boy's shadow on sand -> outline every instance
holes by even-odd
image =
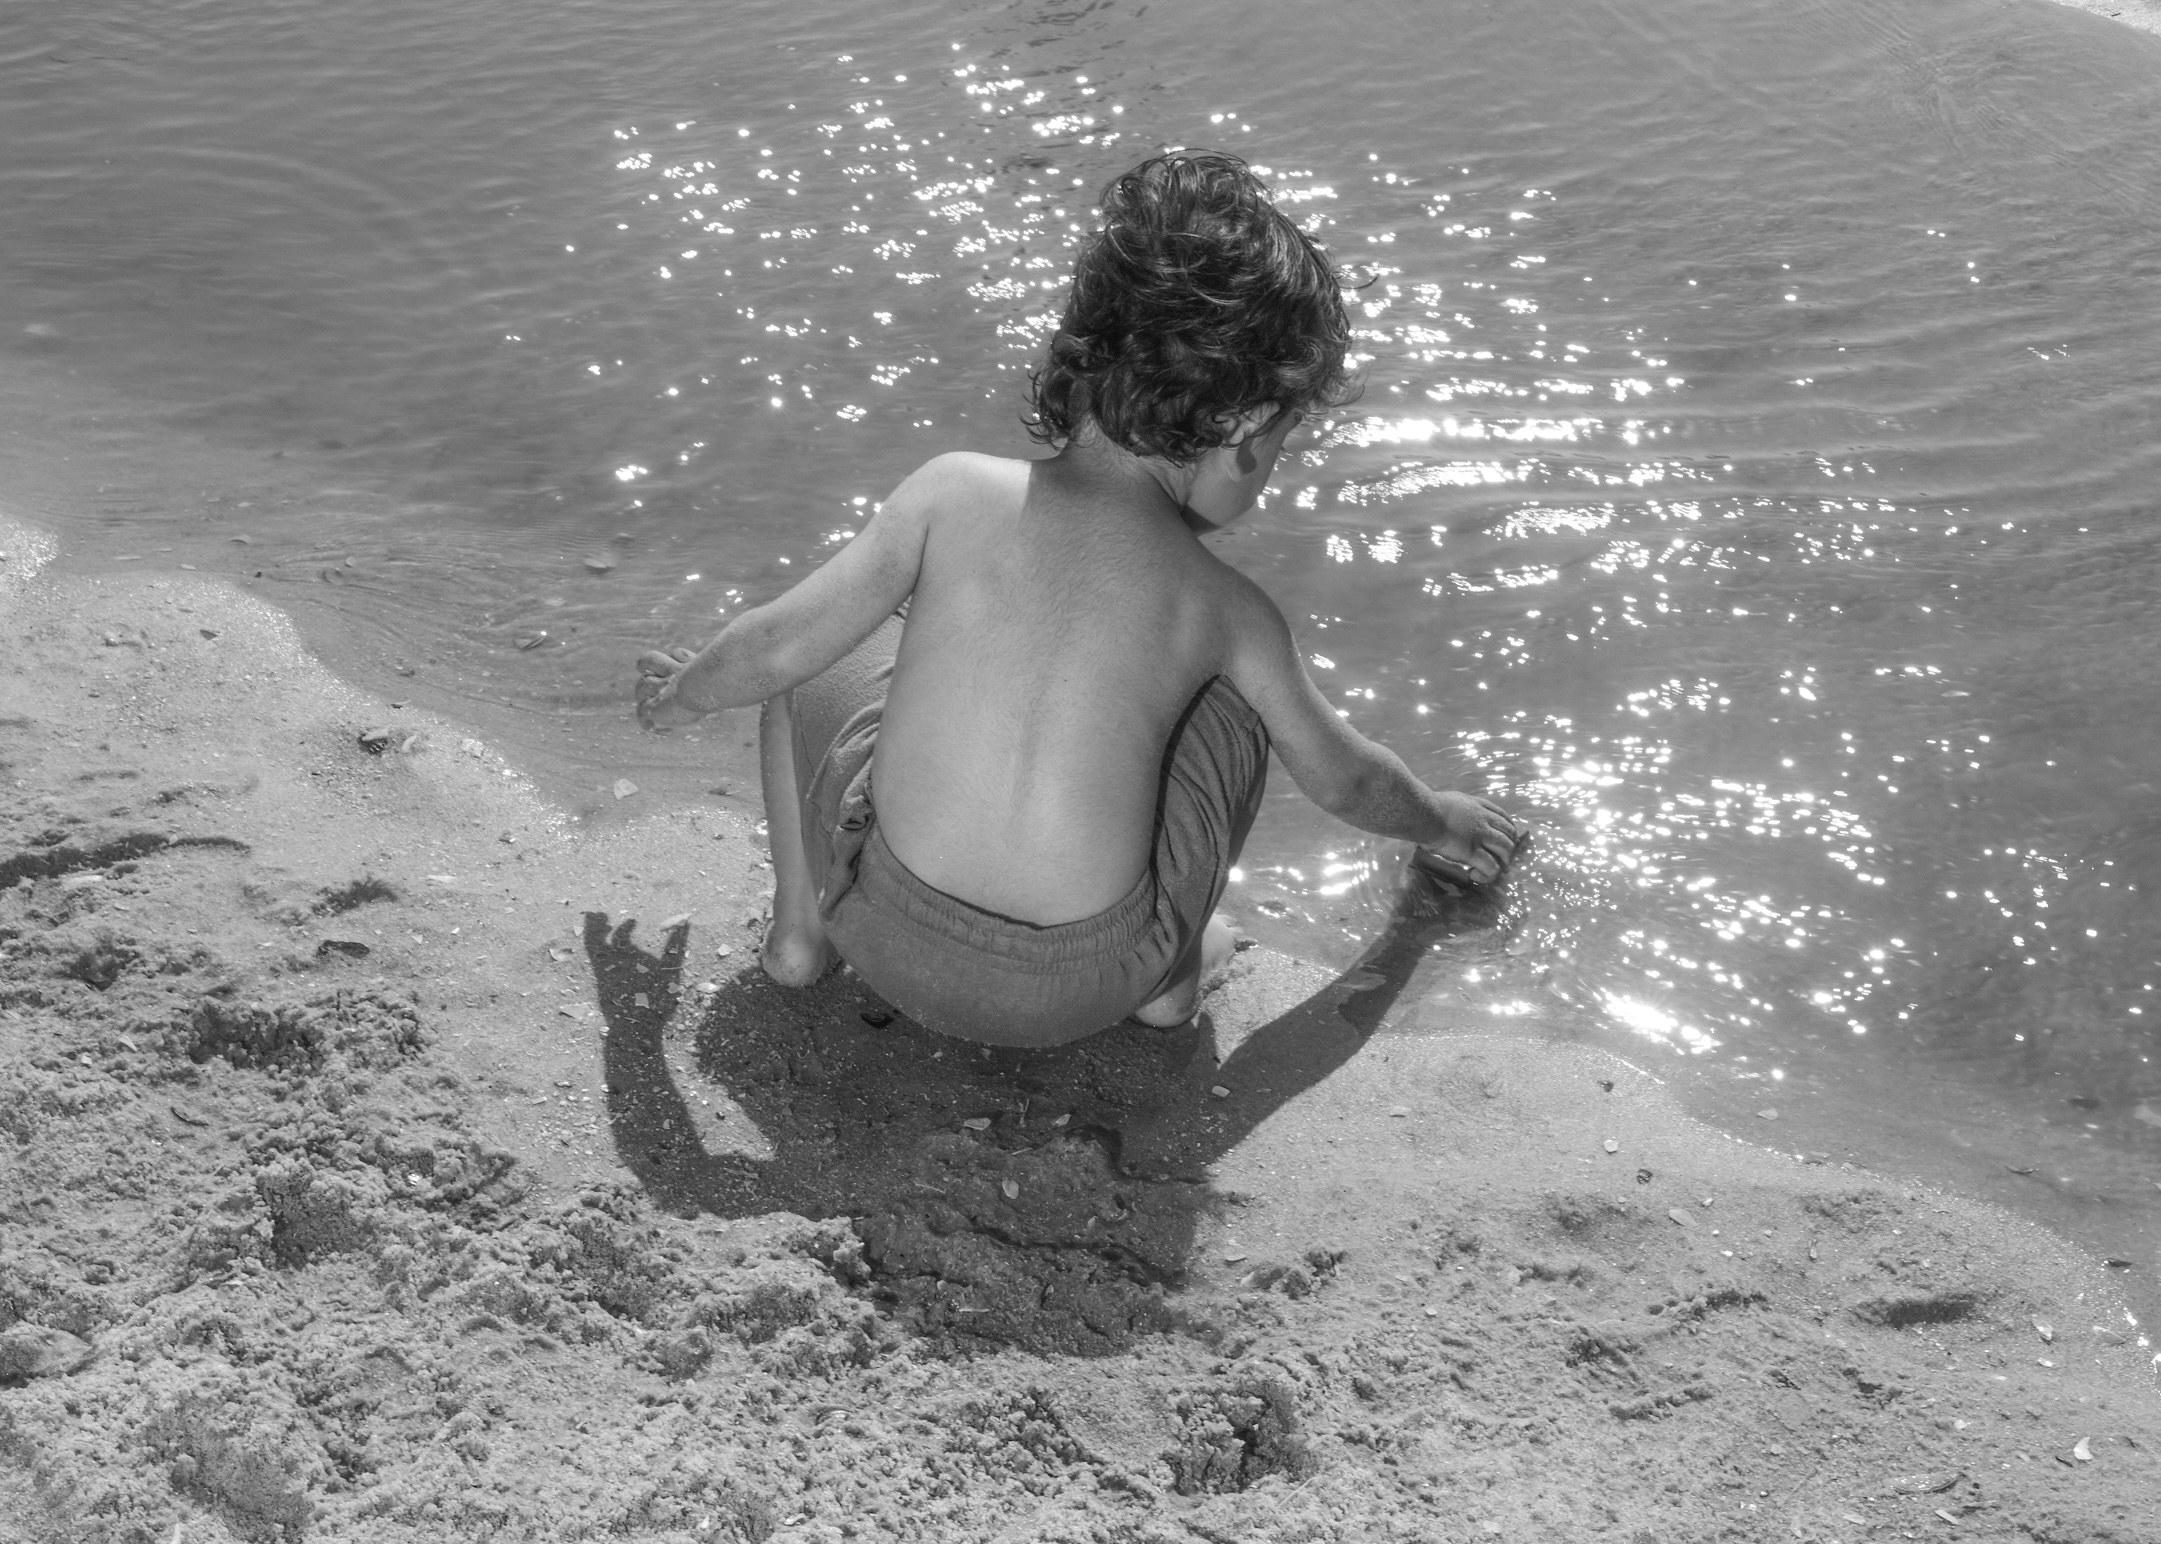
[[[584,939],[608,1028],[602,1047],[609,1117],[617,1154],[661,1207],[681,1215],[745,1216],[779,1210],[855,1220],[878,1291],[927,1327],[1056,1350],[1105,1350],[1178,1320],[1163,1291],[1180,1283],[1201,1212],[1225,1202],[1205,1185],[1205,1169],[1278,1109],[1356,1055],[1405,988],[1418,961],[1444,935],[1496,923],[1502,900],[1491,892],[1462,895],[1414,876],[1375,942],[1345,974],[1244,1038],[1219,1065],[1210,1016],[1169,1032],[1129,1022],[1066,1046],[1040,1050],[994,1049],[935,1035],[894,1014],[845,971],[804,992],[775,987],[754,966],[723,984],[694,1015],[680,1084],[662,1034],[682,999],[689,925],[670,930],[656,956],[633,940],[634,923],[588,912]]]

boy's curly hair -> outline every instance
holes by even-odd
[[[1314,242],[1273,205],[1261,180],[1235,155],[1194,151],[1152,157],[1110,183],[1102,199],[1103,226],[1086,241],[1077,260],[1069,303],[1045,365],[1032,378],[1028,432],[1042,444],[1067,439],[1088,420],[1131,453],[1188,463],[1231,438],[1224,420],[1258,407],[1304,410],[1334,406],[1349,399],[1349,324],[1341,294],[1343,277]]]

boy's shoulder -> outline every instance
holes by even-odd
[[[1210,551],[1208,571],[1212,583],[1212,599],[1220,619],[1232,637],[1245,646],[1267,646],[1289,638],[1288,623],[1272,597],[1258,582]]]
[[[949,451],[930,458],[905,478],[886,502],[913,501],[927,510],[956,501],[1013,495],[1025,490],[1030,462],[968,451]]]
[[[887,539],[917,547],[936,528],[966,527],[1017,508],[1025,497],[1027,464],[963,450],[937,454],[904,477],[878,505],[869,531],[886,533]]]

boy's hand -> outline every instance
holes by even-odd
[[[1435,877],[1461,884],[1484,886],[1495,883],[1516,854],[1529,829],[1487,798],[1450,791],[1435,795],[1444,808],[1448,834],[1433,842],[1418,844],[1412,852],[1411,866]]]
[[[652,651],[641,655],[638,660],[640,674],[634,689],[637,715],[641,725],[650,730],[680,727],[696,722],[704,714],[676,700],[676,691],[681,672],[693,657],[690,650],[679,648],[668,652]]]

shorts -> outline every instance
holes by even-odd
[[[1160,780],[1154,845],[1149,865],[1126,896],[1092,918],[1041,926],[985,910],[927,885],[896,859],[878,829],[871,787],[875,740],[903,621],[895,616],[836,665],[793,691],[794,752],[806,847],[828,937],[857,975],[895,1008],[929,1029],[986,1044],[1029,1047],[1054,1046],[1109,1027],[1157,996],[1196,953],[1264,792],[1269,740],[1260,718],[1226,677],[1214,677],[1197,692],[1170,735]]]

